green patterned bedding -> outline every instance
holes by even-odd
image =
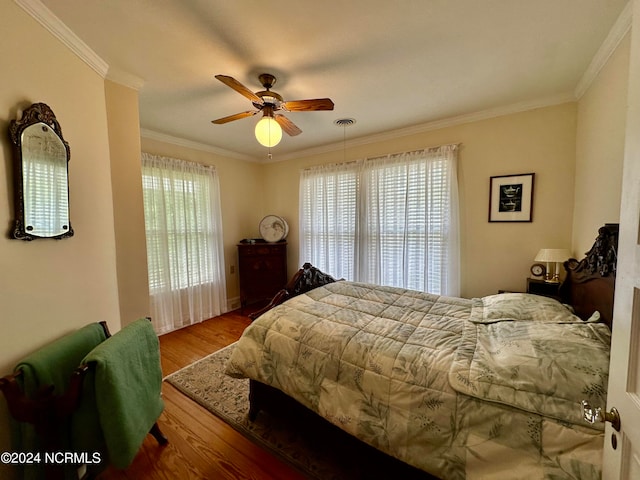
[[[248,377],[276,387],[346,431],[387,453],[443,479],[600,479],[603,429],[583,422],[580,416],[580,400],[587,399],[594,405],[605,405],[610,335],[607,327],[594,321],[583,322],[556,301],[526,294],[505,294],[471,300],[438,296],[409,290],[341,281],[321,287],[292,299],[260,316],[243,334],[226,368],[229,376]]]

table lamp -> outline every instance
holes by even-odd
[[[559,265],[571,257],[571,253],[566,249],[541,249],[537,254],[534,261],[546,263],[546,267],[545,281],[552,283],[559,283],[559,277],[560,269]],[[550,268],[550,264],[555,264],[553,275],[551,273]]]

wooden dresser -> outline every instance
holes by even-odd
[[[287,272],[286,241],[270,243],[258,239],[249,241],[243,240],[238,245],[240,294],[241,308],[250,304],[269,301],[280,290],[287,284]]]

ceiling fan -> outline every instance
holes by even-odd
[[[284,101],[282,96],[276,92],[270,90],[276,82],[276,77],[267,73],[262,73],[258,78],[265,90],[259,91],[254,93],[234,78],[226,75],[216,75],[215,78],[249,99],[257,110],[250,110],[221,118],[211,121],[215,124],[223,124],[240,119],[253,116],[263,111],[263,117],[256,126],[256,137],[261,144],[268,147],[277,146],[282,136],[282,129],[290,136],[296,136],[303,131],[283,114],[275,112],[282,111],[290,112],[305,111],[334,110],[334,103],[328,98],[288,101]]]

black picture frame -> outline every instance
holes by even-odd
[[[489,212],[488,222],[532,222],[533,200],[533,196],[535,173],[525,173],[512,175],[490,176]]]

